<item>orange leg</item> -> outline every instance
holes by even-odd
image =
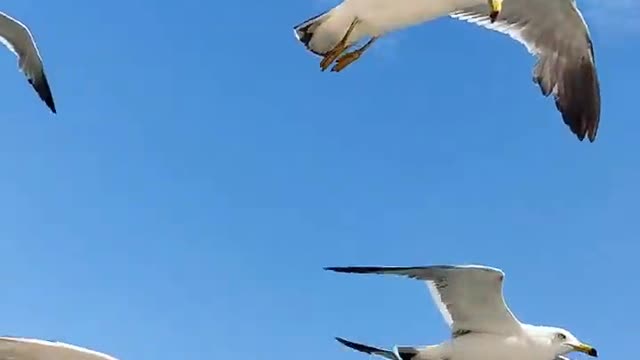
[[[343,38],[338,42],[334,48],[325,54],[320,64],[322,71],[325,71],[348,47],[346,44],[348,38],[351,34],[355,27],[359,22],[359,18],[355,18],[352,22]]]
[[[331,71],[338,72],[342,70],[349,65],[360,58],[360,57],[379,37],[372,37],[365,45],[358,49],[354,51],[345,54],[338,58],[336,63]]]

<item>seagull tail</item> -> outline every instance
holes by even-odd
[[[294,27],[294,33],[296,37],[308,50],[317,55],[323,56],[337,45],[344,36],[351,23],[354,19],[353,15],[346,8],[339,6],[330,10],[313,17],[295,26]]]
[[[330,11],[326,11],[307,20],[295,26],[294,27],[294,33],[298,41],[299,41],[310,51],[317,55],[322,56],[327,50],[320,50],[316,44],[318,39],[315,38],[316,32],[330,17]]]

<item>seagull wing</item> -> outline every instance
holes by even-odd
[[[99,352],[73,345],[57,342],[36,339],[9,337],[0,337],[0,359],[18,359],[41,360],[54,359],[77,360],[117,360],[116,358]]]
[[[367,345],[353,342],[336,336],[336,340],[345,346],[357,351],[366,353],[370,355],[375,355],[391,360],[403,360],[397,357],[395,353],[389,350],[381,349],[377,348]]]
[[[45,74],[42,61],[35,43],[31,34],[25,25],[5,14],[0,12],[0,41],[12,51],[19,58],[19,67],[40,97],[51,110],[54,114],[56,111],[53,96]]]
[[[439,266],[409,267],[332,267],[326,269],[344,273],[375,274],[394,274],[425,281],[435,302],[447,323],[451,327],[453,336],[461,336],[470,332],[478,332],[509,335],[519,333],[521,329],[521,324],[511,312],[504,301],[502,289],[504,274],[501,270],[489,267],[474,265],[455,266],[441,265]]]
[[[345,346],[357,351],[359,351],[371,355],[375,355],[391,360],[410,360],[416,356],[419,352],[416,348],[407,346],[397,347],[394,348],[394,351],[382,349],[363,344],[350,341],[336,336],[336,340]]]
[[[451,13],[451,17],[467,21],[506,34],[525,45],[529,52],[537,56],[538,60],[534,70],[533,80],[539,85],[544,96],[554,95],[556,106],[561,113],[565,123],[581,141],[587,136],[592,143],[596,137],[600,119],[600,90],[592,44],[586,23],[573,0],[509,0],[504,2],[503,8],[496,22],[491,23],[488,14],[488,6],[484,4],[470,7]]]

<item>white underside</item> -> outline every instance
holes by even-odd
[[[354,19],[358,18],[361,22],[355,27],[348,40],[349,45],[355,43],[365,38],[380,36],[390,32],[432,20],[447,15],[456,10],[481,3],[487,2],[487,0],[346,0],[331,10],[327,19],[318,27],[310,44],[311,47],[322,52],[330,49],[343,37]]]
[[[118,360],[108,355],[92,350],[69,344],[48,341],[36,339],[0,337],[0,359],[15,360],[89,360]]]
[[[556,355],[551,347],[534,339],[531,338],[524,333],[517,335],[508,336],[493,334],[474,334],[472,333],[446,342],[438,346],[433,346],[421,349],[415,360],[439,360],[443,359],[456,360],[543,360],[554,359]]]

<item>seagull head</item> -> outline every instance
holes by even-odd
[[[554,349],[557,356],[561,356],[576,351],[584,353],[592,357],[597,357],[597,350],[592,346],[578,340],[577,337],[572,334],[568,331],[564,329],[552,327],[543,327],[543,336],[550,346]]]

